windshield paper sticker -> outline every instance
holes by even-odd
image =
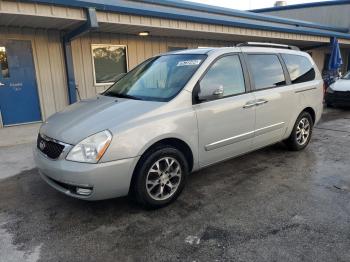
[[[187,60],[185,61],[179,61],[177,64],[178,68],[180,66],[189,66],[198,65],[200,64],[202,60]]]

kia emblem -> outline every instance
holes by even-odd
[[[40,150],[44,151],[42,150],[44,150],[46,146],[46,142],[42,140],[41,142],[40,140],[39,146]]]

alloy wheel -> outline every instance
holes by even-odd
[[[307,118],[303,117],[300,121],[297,126],[296,134],[296,138],[297,142],[299,145],[303,145],[307,142],[310,135],[310,132],[311,128],[309,120]]]
[[[180,164],[175,158],[171,157],[165,157],[156,161],[151,167],[148,172],[146,179],[146,186],[147,192],[152,199],[157,200],[165,200],[171,197],[177,190],[181,182],[182,176],[182,169]]]

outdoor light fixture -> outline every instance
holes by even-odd
[[[148,31],[141,31],[143,32],[139,32],[138,35],[141,36],[149,36],[150,32]]]

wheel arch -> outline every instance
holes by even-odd
[[[310,106],[306,106],[299,111],[295,112],[296,113],[291,119],[286,130],[285,134],[283,138],[284,139],[288,138],[293,130],[295,124],[299,116],[304,112],[308,112],[311,116],[313,123],[314,126],[316,119],[316,113],[315,109]],[[298,112],[300,113],[297,113]]]
[[[315,124],[316,118],[316,111],[311,107],[308,107],[304,108],[298,116],[303,112],[308,112],[311,116],[313,123],[314,124]]]
[[[140,168],[140,165],[144,159],[143,157],[150,152],[157,149],[157,148],[166,146],[170,146],[174,147],[183,153],[188,163],[189,169],[188,171],[191,172],[194,166],[194,161],[195,161],[193,152],[189,144],[182,139],[174,137],[170,137],[168,138],[164,138],[152,143],[152,144],[145,149],[143,151],[134,169],[132,177],[130,184],[130,189],[132,189],[134,183],[136,171]]]

